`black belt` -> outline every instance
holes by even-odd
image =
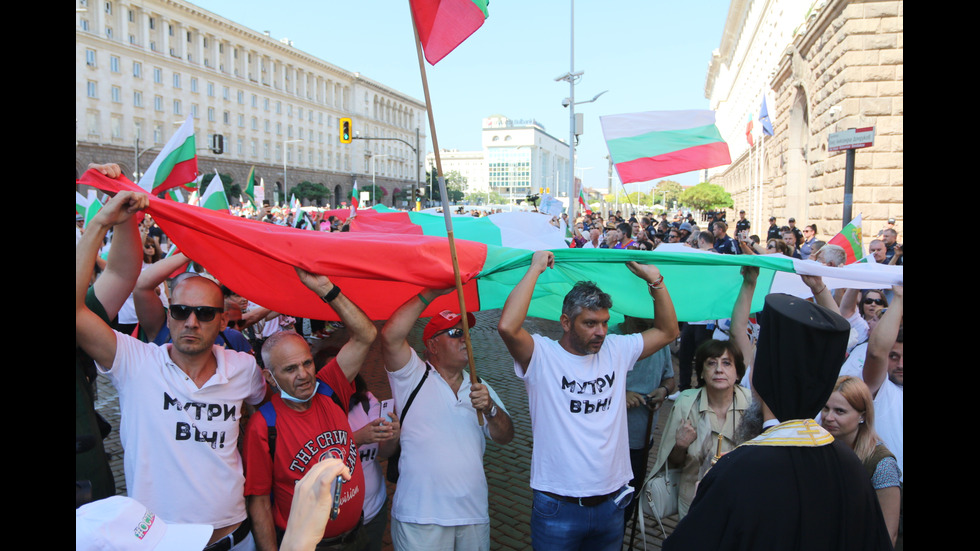
[[[617,494],[618,490],[611,493],[597,496],[577,497],[564,496],[545,491],[542,491],[543,494],[563,502],[575,503],[584,507],[593,507],[601,504],[615,496]]]
[[[331,538],[323,538],[316,546],[316,550],[323,550],[331,548],[333,546],[339,546],[338,548],[345,546],[355,541],[359,530],[363,523],[363,511],[356,526],[347,532],[338,536]]]
[[[241,543],[249,534],[251,527],[251,521],[247,517],[232,533],[213,543],[204,548],[204,551],[228,551],[233,548],[236,544]]]

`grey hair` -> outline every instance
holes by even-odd
[[[278,331],[263,341],[261,349],[262,368],[263,367],[271,372],[272,370],[270,362],[272,351],[279,343],[287,338],[297,338],[306,343],[305,339],[299,334],[294,331]]]
[[[820,262],[826,262],[835,267],[842,266],[846,263],[846,253],[844,249],[838,245],[826,244],[818,250],[814,259]]]
[[[595,311],[602,309],[609,310],[612,306],[612,300],[609,294],[603,292],[593,281],[579,281],[574,286],[564,297],[562,308],[562,314],[573,320],[584,309]]]

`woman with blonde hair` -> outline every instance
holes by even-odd
[[[876,492],[886,525],[896,549],[901,549],[901,542],[898,538],[902,497],[900,487],[900,471],[895,457],[879,439],[874,427],[874,408],[873,399],[867,385],[859,378],[844,375],[837,380],[834,390],[820,414],[822,426],[836,438],[849,445],[864,464]]]

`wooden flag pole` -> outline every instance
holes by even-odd
[[[454,272],[455,282],[463,328],[463,332],[468,356],[470,379],[471,384],[476,384],[479,380],[476,373],[475,364],[469,332],[469,327],[454,238],[454,234],[448,200],[448,195],[443,174],[432,109],[426,75],[423,52],[413,14],[413,26],[422,82],[430,129],[432,136],[433,148],[436,164],[436,170],[443,208],[452,263]],[[479,426],[483,426],[483,416],[481,411],[477,410]]]

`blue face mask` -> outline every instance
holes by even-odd
[[[314,391],[309,398],[303,400],[292,396],[285,391],[275,378],[274,374],[270,371],[273,379],[280,391],[281,396],[284,400],[288,400],[297,403],[305,403],[310,401],[316,395],[319,385],[319,381],[315,381]]]

